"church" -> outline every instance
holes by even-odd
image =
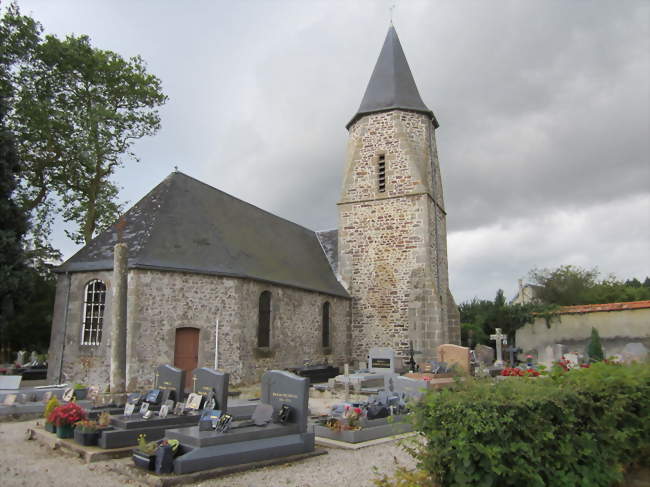
[[[122,370],[122,388],[133,390],[153,384],[155,367],[166,362],[188,371],[198,367],[216,367],[231,374],[231,383],[256,383],[265,370],[300,366],[306,361],[339,365],[364,361],[371,347],[391,347],[399,357],[407,357],[411,345],[427,359],[435,359],[438,344],[460,342],[459,313],[449,289],[445,208],[435,135],[439,122],[421,98],[394,27],[391,25],[359,108],[347,125],[349,138],[338,211],[338,230],[315,232],[267,212],[182,173],[173,172],[131,208],[115,223],[57,268],[57,286],[49,358],[49,383],[78,382],[94,385],[112,384],[115,370]]]

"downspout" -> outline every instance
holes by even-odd
[[[58,383],[61,384],[62,382],[62,373],[65,347],[67,331],[68,313],[69,303],[71,284],[71,278],[70,273],[66,270],[67,285],[66,300],[65,298],[64,316],[63,341],[61,349],[58,378]]]

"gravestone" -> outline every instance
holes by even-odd
[[[220,372],[216,370],[207,368],[198,368],[193,371],[195,392],[206,397],[213,395],[216,401],[216,406],[212,409],[217,409],[225,412],[227,409],[229,374]]]
[[[172,399],[175,401],[181,401],[183,398],[183,387],[185,375],[185,371],[170,365],[162,365],[157,368],[155,372],[155,378],[154,389],[159,389],[162,391],[170,391],[168,399]]]
[[[437,350],[438,354],[438,361],[444,362],[449,366],[457,365],[462,371],[469,373],[470,371],[470,359],[469,348],[451,344],[444,344],[439,346]]]
[[[393,392],[397,393],[413,400],[419,400],[426,391],[428,387],[428,384],[426,380],[415,379],[402,376],[398,376],[394,378],[393,385]]]
[[[299,430],[301,433],[307,430],[309,390],[309,380],[287,372],[274,370],[266,372],[262,377],[262,388],[261,401],[272,406],[276,414],[284,404],[289,405],[292,409],[292,421],[299,425]]]
[[[643,362],[647,359],[648,355],[648,349],[640,342],[634,342],[626,344],[621,353],[622,359],[625,363],[639,362]]]
[[[314,434],[307,431],[309,379],[298,376],[285,371],[267,371],[262,378],[261,401],[272,409],[273,422],[257,427],[254,421],[233,424],[227,432],[217,430],[211,431],[201,431],[199,426],[167,430],[164,438],[178,440],[180,454],[174,461],[174,474],[181,474],[246,463],[266,461],[275,458],[312,452],[314,448]],[[282,406],[290,406],[290,412],[288,417],[282,414],[286,409]]]
[[[486,345],[480,344],[475,346],[475,352],[476,358],[479,364],[483,366],[489,366],[493,364],[494,360],[494,353],[495,353],[493,348]]]
[[[372,373],[387,374],[395,374],[395,353],[393,349],[387,348],[376,347],[369,350],[369,359],[368,368]]]

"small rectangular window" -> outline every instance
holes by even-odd
[[[381,154],[383,155],[379,155],[378,162],[378,192],[385,192],[386,182],[385,184],[386,178],[385,172],[386,164],[385,159],[385,155]]]

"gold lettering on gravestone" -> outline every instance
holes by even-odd
[[[163,390],[174,390],[170,381],[164,381],[158,388],[158,389]]]
[[[372,358],[371,363],[371,367],[374,368],[390,368],[391,360],[392,359],[386,358]]]
[[[280,393],[274,392],[273,391],[272,396],[279,399],[280,400],[288,402],[292,402],[292,399],[298,399],[298,396],[294,394],[286,393]]]

